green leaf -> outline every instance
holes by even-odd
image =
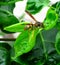
[[[0,5],[7,5],[12,4],[18,1],[23,1],[21,0],[0,0]]]
[[[15,4],[10,4],[12,5],[0,5],[0,9],[4,9],[2,10],[10,11],[13,15],[13,10],[15,6]]]
[[[56,36],[56,40],[55,47],[58,54],[60,54],[60,31],[59,31]]]
[[[42,43],[42,40],[40,34],[37,35],[36,42],[35,42],[36,44],[35,44],[34,48],[31,51],[25,54],[23,54],[22,56],[20,56],[23,61],[28,61],[29,65],[31,64],[31,65],[36,65],[37,62],[39,62],[39,59],[42,63],[44,63],[45,65],[55,65],[56,63],[55,63],[57,61],[60,62],[60,55],[57,54],[55,50],[55,46],[54,46],[55,45],[55,37],[56,37],[57,31],[55,28],[50,30],[43,30],[41,32],[44,39],[44,43],[45,43],[46,50],[48,55],[48,59],[46,60],[46,58],[45,58],[45,53],[44,53],[43,45],[42,45],[43,43]],[[50,60],[53,59],[53,61]],[[44,58],[44,59],[43,59]],[[59,60],[59,61],[58,61]],[[44,63],[45,62],[45,63]]]
[[[48,6],[49,2],[49,0],[28,0],[26,8],[26,10],[33,14],[35,14],[41,10],[44,6]]]
[[[6,10],[2,9],[0,9],[0,26],[1,28],[4,27],[11,25],[15,23],[18,23],[19,22],[17,18],[10,12]]]
[[[34,30],[30,31],[27,31],[23,32],[20,34],[15,42],[14,46],[15,52],[15,56],[12,58],[15,59],[17,57],[22,55],[23,54],[28,52],[32,50],[32,49],[35,45],[35,39],[37,34],[39,30]]]
[[[44,62],[41,62],[40,60],[35,64],[38,65],[44,65]]]
[[[26,25],[30,23],[28,22],[21,22],[16,24],[3,28],[5,29],[3,30],[6,30],[12,32],[20,32],[25,31],[25,27],[28,26]]]
[[[54,50],[55,41],[56,33],[57,35],[57,30],[56,29],[53,29],[49,30],[43,30],[41,31],[42,35],[40,34],[38,34],[36,42],[36,46],[35,47],[33,51],[32,49],[33,53],[33,56],[32,57],[36,56],[35,57],[44,61],[45,60],[41,59],[41,56],[45,58],[47,57],[45,56],[50,56],[48,54],[52,53],[55,49]],[[43,36],[43,40],[42,38]],[[36,53],[37,53],[37,54],[36,55]]]
[[[6,62],[7,58],[7,50],[5,48],[1,48],[0,46],[0,65],[4,65],[7,64],[7,60]]]
[[[1,43],[0,41],[0,65],[10,65],[11,61],[10,63],[10,53],[9,52],[11,48],[10,45],[9,45],[6,43]]]
[[[56,11],[57,15],[58,13],[58,18],[56,26],[57,29],[60,30],[60,1],[55,4],[51,6],[54,7]]]
[[[29,65],[28,61],[21,60],[23,59],[21,57],[17,57],[17,58],[13,60],[16,62],[20,64],[18,65]]]
[[[19,23],[18,19],[10,12],[6,10],[2,9],[0,9],[0,29],[5,32],[3,29],[4,27],[17,23]]]
[[[9,11],[13,13],[13,10],[15,6],[15,3],[13,3],[8,5],[8,3],[7,2],[11,2],[12,0],[2,0],[0,3],[1,3],[0,5],[0,9],[3,9]],[[7,3],[5,6],[4,3]],[[5,1],[5,2],[2,1]],[[13,0],[14,1],[14,0]],[[2,2],[2,3],[1,2]],[[3,4],[2,4],[3,3]]]
[[[58,15],[57,15],[56,11],[50,8],[47,13],[46,16],[46,17],[43,23],[44,23],[44,29],[47,30],[52,29],[56,24],[58,19]]]
[[[6,10],[7,10],[13,13],[13,10],[15,6],[15,2],[19,1],[21,0],[0,0],[0,8]]]
[[[60,61],[59,63],[56,65],[60,65]]]

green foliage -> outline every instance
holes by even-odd
[[[12,4],[18,1],[22,1],[20,0],[0,0],[0,5],[7,5]]]
[[[56,46],[56,50],[60,55],[60,33],[59,31],[56,37],[56,41],[55,48]]]
[[[19,57],[21,62],[20,64],[23,65],[23,62],[22,61],[24,61],[24,62],[28,62],[29,64],[28,65],[35,65],[39,63],[40,60],[42,65],[43,64],[43,65],[56,65],[58,62],[60,62],[60,55],[57,54],[55,50],[55,48],[54,45],[56,44],[54,43],[55,42],[55,38],[58,31],[56,29],[51,29],[52,30],[46,31],[46,30],[44,30],[41,32],[44,40],[45,48],[47,52],[48,58],[46,59],[46,57],[45,57],[45,52],[44,51],[42,40],[40,33],[37,35],[36,42],[35,42],[36,44],[35,45],[34,48],[30,52],[22,55]],[[21,60],[23,60],[21,61]],[[17,61],[16,61],[17,62]],[[22,63],[22,64],[21,63]]]
[[[7,5],[0,5],[0,28],[3,32],[8,33],[12,33],[5,30],[3,30],[3,28],[9,25],[11,25],[19,22],[17,18],[12,14],[14,6],[14,2],[13,4]],[[5,3],[4,1],[3,3]],[[12,20],[13,18],[13,22]],[[9,2],[10,2],[10,1],[9,0]],[[1,2],[0,1],[0,3],[1,3]],[[6,3],[7,3],[7,2],[6,1]],[[11,22],[13,23],[10,23]]]
[[[16,17],[15,18],[13,14],[8,11],[4,10],[0,10],[0,26],[4,28],[5,27],[11,25],[15,23],[18,23],[19,22],[17,18]],[[13,18],[13,22],[12,20]]]
[[[60,63],[59,63],[56,65],[60,65]]]
[[[47,13],[46,17],[44,21],[44,24],[45,30],[48,30],[52,28],[56,25],[58,18],[58,16],[55,10],[53,10],[50,8]]]
[[[48,6],[48,5],[50,1],[48,0],[28,0],[26,8],[26,10],[33,14],[35,14],[39,12],[44,6]]]
[[[2,48],[0,48],[0,63],[1,65],[5,64],[3,65],[7,64],[6,57],[7,59],[7,54],[6,49]]]
[[[0,65],[8,65],[9,64],[10,65],[10,53],[9,52],[11,48],[7,43],[0,43]],[[9,47],[6,47],[7,46]],[[8,50],[7,51],[7,49],[8,49]]]
[[[58,18],[56,26],[57,29],[60,30],[60,1],[58,2],[51,7],[54,7],[55,10],[58,15]]]
[[[45,64],[40,61],[40,60],[35,64],[38,65],[42,65]]]
[[[0,3],[0,28],[2,31],[8,33],[5,31],[14,32],[20,32],[19,36],[15,39],[17,40],[15,41],[10,42],[6,41],[11,44],[9,45],[5,43],[0,43],[0,64],[5,65],[10,65],[8,64],[15,65],[60,65],[60,33],[57,29],[57,28],[60,29],[60,10],[59,12],[60,8],[60,2],[58,2],[50,7],[48,11],[47,12],[45,20],[41,23],[37,24],[36,23],[34,24],[30,24],[30,22],[26,22],[24,21],[19,23],[18,19],[14,16],[12,12],[15,4],[15,2],[20,1],[18,0],[1,0]],[[35,14],[39,12],[43,7],[48,6],[49,6],[49,0],[28,0],[26,8],[27,12],[28,10],[31,14]]]
[[[11,13],[8,11],[0,9],[0,28],[3,32],[4,31],[3,28],[10,25],[14,24],[19,22],[17,18]],[[12,20],[13,18],[13,22]],[[7,32],[6,30],[5,32]]]
[[[28,31],[30,30],[23,32],[18,36],[18,37],[14,45],[15,53],[15,58],[23,54],[28,52],[34,47],[35,43],[36,35],[38,30]],[[18,43],[18,44],[17,45],[17,43]],[[19,48],[20,48],[20,49],[19,50]]]

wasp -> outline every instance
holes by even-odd
[[[33,16],[32,14],[29,13],[31,12],[25,11],[35,22],[34,24],[32,23],[26,25],[24,29],[26,30],[32,28],[33,29],[37,27],[40,28],[40,27],[44,27],[42,22],[37,21]]]

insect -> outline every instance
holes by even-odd
[[[43,23],[39,22],[27,11],[24,11],[35,21],[34,25],[33,23],[26,22],[22,22],[9,26],[4,28],[4,30],[6,30],[12,32],[22,32],[26,30],[31,30],[42,27],[43,28],[44,27]]]
[[[39,22],[27,11],[24,11],[36,22],[33,24],[31,23],[26,25],[25,29],[33,28],[37,27],[41,28],[39,27],[43,27],[43,23]]]

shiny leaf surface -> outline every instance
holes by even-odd
[[[29,25],[29,22],[21,22],[16,24],[3,28],[5,29],[3,30],[6,30],[12,32],[21,32],[25,31],[25,29],[28,23]]]
[[[47,30],[51,29],[56,25],[58,18],[58,16],[56,12],[54,11],[56,10],[53,10],[50,8],[47,13],[46,16],[46,17],[43,23],[44,23],[44,27],[46,31]]]
[[[28,52],[32,50],[32,49],[35,45],[35,39],[38,32],[38,30],[34,30],[30,31],[26,31],[21,33],[18,37],[14,45],[15,53],[15,57],[13,58],[15,58],[22,55],[23,54]]]

